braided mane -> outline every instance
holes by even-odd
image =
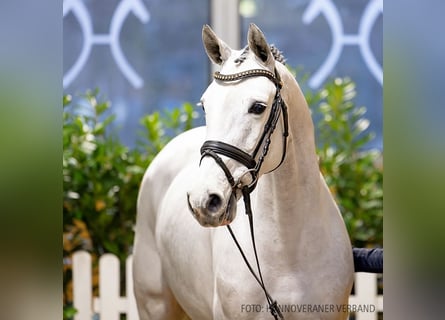
[[[284,66],[286,60],[283,54],[276,46],[272,44],[269,46],[273,56],[274,56],[275,60],[283,64]]]

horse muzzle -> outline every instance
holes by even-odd
[[[196,220],[204,227],[216,227],[230,224],[236,216],[236,198],[233,193],[226,199],[221,195],[217,193],[206,192],[198,197],[194,197],[192,193],[187,193],[187,201],[189,209]]]

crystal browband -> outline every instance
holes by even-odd
[[[281,81],[279,81],[273,73],[267,70],[263,69],[252,69],[250,70],[249,70],[233,74],[227,74],[229,75],[222,74],[218,71],[214,73],[214,78],[218,80],[225,81],[235,81],[246,78],[251,77],[260,76],[264,76],[268,78],[281,87]]]

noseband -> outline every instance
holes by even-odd
[[[204,142],[201,148],[201,162],[204,157],[208,156],[212,157],[225,173],[226,177],[232,188],[232,193],[238,189],[242,191],[246,213],[249,217],[249,221],[252,243],[255,255],[258,274],[253,270],[233,232],[229,224],[227,227],[249,270],[264,291],[269,307],[271,313],[275,319],[284,319],[277,304],[273,299],[266,289],[261,272],[256,247],[254,235],[252,210],[250,200],[250,193],[255,189],[261,167],[270,147],[271,137],[282,112],[283,118],[283,148],[281,161],[272,171],[278,168],[283,162],[286,154],[286,150],[288,133],[288,120],[287,107],[282,99],[280,91],[282,87],[282,82],[276,68],[275,74],[267,70],[261,69],[254,69],[229,75],[224,75],[216,71],[213,77],[217,80],[225,82],[240,81],[247,78],[263,76],[271,80],[276,85],[276,91],[269,117],[254,151],[251,155],[237,147],[220,141],[209,140]],[[252,181],[249,185],[243,186],[241,181],[236,181],[224,162],[219,155],[222,155],[232,159],[244,165],[248,170],[252,177]]]
[[[268,120],[265,125],[261,136],[252,154],[249,154],[237,147],[220,141],[209,140],[204,142],[201,148],[201,160],[207,156],[212,156],[224,172],[233,190],[242,188],[235,180],[227,167],[219,156],[222,155],[230,158],[246,166],[252,177],[252,181],[248,187],[249,193],[253,191],[256,186],[260,169],[265,158],[268,152],[271,141],[271,136],[275,129],[281,113],[283,114],[283,150],[280,163],[271,171],[273,171],[281,165],[285,158],[288,133],[288,122],[287,107],[282,99],[280,91],[282,87],[282,82],[276,68],[274,73],[264,69],[253,69],[234,74],[224,75],[216,71],[213,78],[225,82],[230,82],[243,80],[247,78],[262,76],[266,77],[272,81],[276,87],[276,92]],[[261,148],[261,153],[257,161],[256,158]]]

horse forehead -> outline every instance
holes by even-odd
[[[224,74],[231,74],[249,70],[254,69],[264,69],[264,67],[250,51],[246,54],[240,51],[233,51],[230,57],[222,66],[220,72]],[[245,56],[241,59],[240,58],[241,56]]]
[[[265,102],[271,97],[273,97],[275,90],[275,85],[266,77],[259,76],[232,82],[220,82],[218,79],[212,82],[202,96],[202,101],[205,103],[213,103],[226,105],[232,101],[238,105],[244,102],[250,102],[250,98],[259,100]],[[232,53],[230,57],[221,67],[220,74],[229,75],[255,69],[266,69],[249,52],[241,62],[237,62],[238,56],[243,54],[243,50],[232,50]]]
[[[230,101],[235,101],[240,102],[239,99],[246,101],[250,98],[266,102],[272,97],[274,96],[275,90],[275,86],[271,80],[266,77],[258,76],[231,82],[223,82],[219,80],[214,80],[205,91],[202,97],[202,101],[206,103],[212,102],[221,103],[226,103]],[[223,67],[220,72],[225,75],[229,75],[253,69],[254,68],[241,68],[232,66],[230,67]]]

